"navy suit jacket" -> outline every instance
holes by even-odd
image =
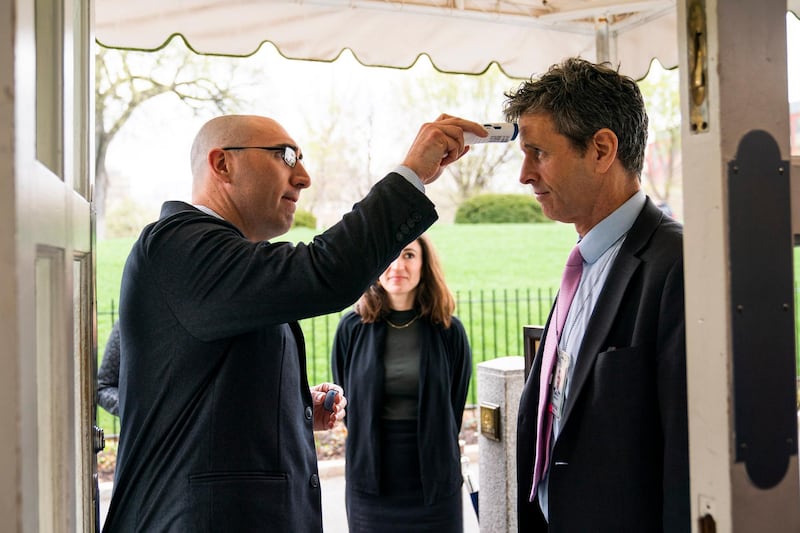
[[[121,342],[120,395],[121,430],[114,490],[104,532],[147,532],[321,532],[321,502],[303,336],[297,320],[336,311],[353,303],[410,241],[419,236],[437,217],[432,203],[402,176],[390,173],[337,224],[308,244],[249,242],[235,226],[178,201],[165,203],[159,220],[145,228],[131,251],[123,275],[120,310]]]
[[[561,432],[553,448],[549,481],[549,530],[536,499],[529,501],[535,452],[537,409],[543,342],[536,356],[522,393],[518,417],[517,465],[519,531],[526,532],[679,532],[690,531],[690,513],[686,384],[684,292],[682,250],[682,225],[667,217],[648,199],[623,243],[594,309],[578,354],[570,394],[566,401]]]

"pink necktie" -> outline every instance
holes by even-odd
[[[555,315],[552,319],[546,335],[540,377],[539,402],[538,404],[536,454],[533,475],[533,481],[530,500],[533,501],[537,493],[538,485],[547,469],[550,450],[549,442],[551,437],[553,416],[549,408],[551,396],[550,384],[552,375],[557,357],[558,345],[570,306],[576,292],[581,276],[583,264],[583,259],[577,244],[570,253],[564,270],[556,304]]]

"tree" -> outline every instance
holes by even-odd
[[[514,88],[518,83],[501,72],[498,66],[494,65],[481,75],[468,75],[446,74],[429,69],[419,78],[406,80],[405,105],[409,114],[425,109],[429,119],[441,111],[480,122],[502,122],[502,104],[505,97],[504,93]],[[467,156],[446,168],[450,190],[450,200],[456,205],[485,191],[507,191],[514,181],[509,178],[519,173],[521,153],[516,142],[474,145]]]
[[[323,227],[330,226],[352,207],[353,203],[366,195],[373,182],[371,167],[372,158],[371,143],[373,133],[370,124],[370,108],[358,107],[358,113],[346,105],[354,100],[353,95],[359,91],[345,82],[342,88],[333,83],[327,86],[322,81],[319,85],[320,94],[326,96],[318,102],[323,111],[304,116],[305,131],[300,133],[304,150],[306,167],[312,177],[312,186],[301,194],[301,205],[315,214]]]
[[[328,227],[337,221],[358,201],[366,195],[374,183],[400,162],[420,123],[416,117],[403,115],[394,103],[401,88],[398,80],[407,75],[405,70],[365,67],[346,51],[334,63],[292,62],[268,53],[261,56],[262,71],[282,71],[284,80],[292,80],[281,88],[289,90],[278,98],[282,103],[281,118],[304,152],[304,164],[312,179],[312,186],[301,193],[300,206],[315,213],[320,227]]]
[[[103,235],[108,190],[110,179],[106,166],[106,157],[109,146],[136,110],[151,99],[163,95],[171,95],[190,108],[197,114],[207,111],[226,113],[235,110],[240,104],[232,86],[233,74],[237,64],[233,61],[213,62],[213,66],[227,68],[228,72],[212,72],[212,57],[196,55],[179,43],[151,53],[112,49],[98,46],[96,51],[95,128],[95,179],[94,202],[96,209],[98,234]]]
[[[638,83],[647,107],[649,122],[649,136],[643,180],[647,192],[659,203],[671,205],[674,199],[672,194],[676,187],[680,187],[680,168],[681,140],[680,134],[681,118],[677,71],[666,71],[654,62],[648,75]]]

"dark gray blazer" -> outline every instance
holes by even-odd
[[[622,245],[590,320],[578,357],[560,435],[553,448],[549,485],[550,532],[689,532],[690,526],[684,295],[681,225],[665,215],[648,199]],[[529,502],[535,453],[536,423],[542,343],[522,393],[518,418],[518,509],[520,533],[549,531],[536,500]]]
[[[336,311],[352,304],[403,249],[437,219],[433,204],[401,175],[389,174],[337,224],[308,244],[249,242],[235,226],[178,201],[165,203],[159,220],[145,228],[132,249],[123,274],[120,308],[121,339],[120,396],[121,431],[114,490],[104,532],[147,532],[321,532],[321,502],[303,336],[297,320]]]

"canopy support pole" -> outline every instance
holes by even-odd
[[[596,63],[611,62],[610,51],[610,38],[609,25],[607,17],[603,16],[595,18],[595,33],[596,37],[595,41],[596,51]]]

